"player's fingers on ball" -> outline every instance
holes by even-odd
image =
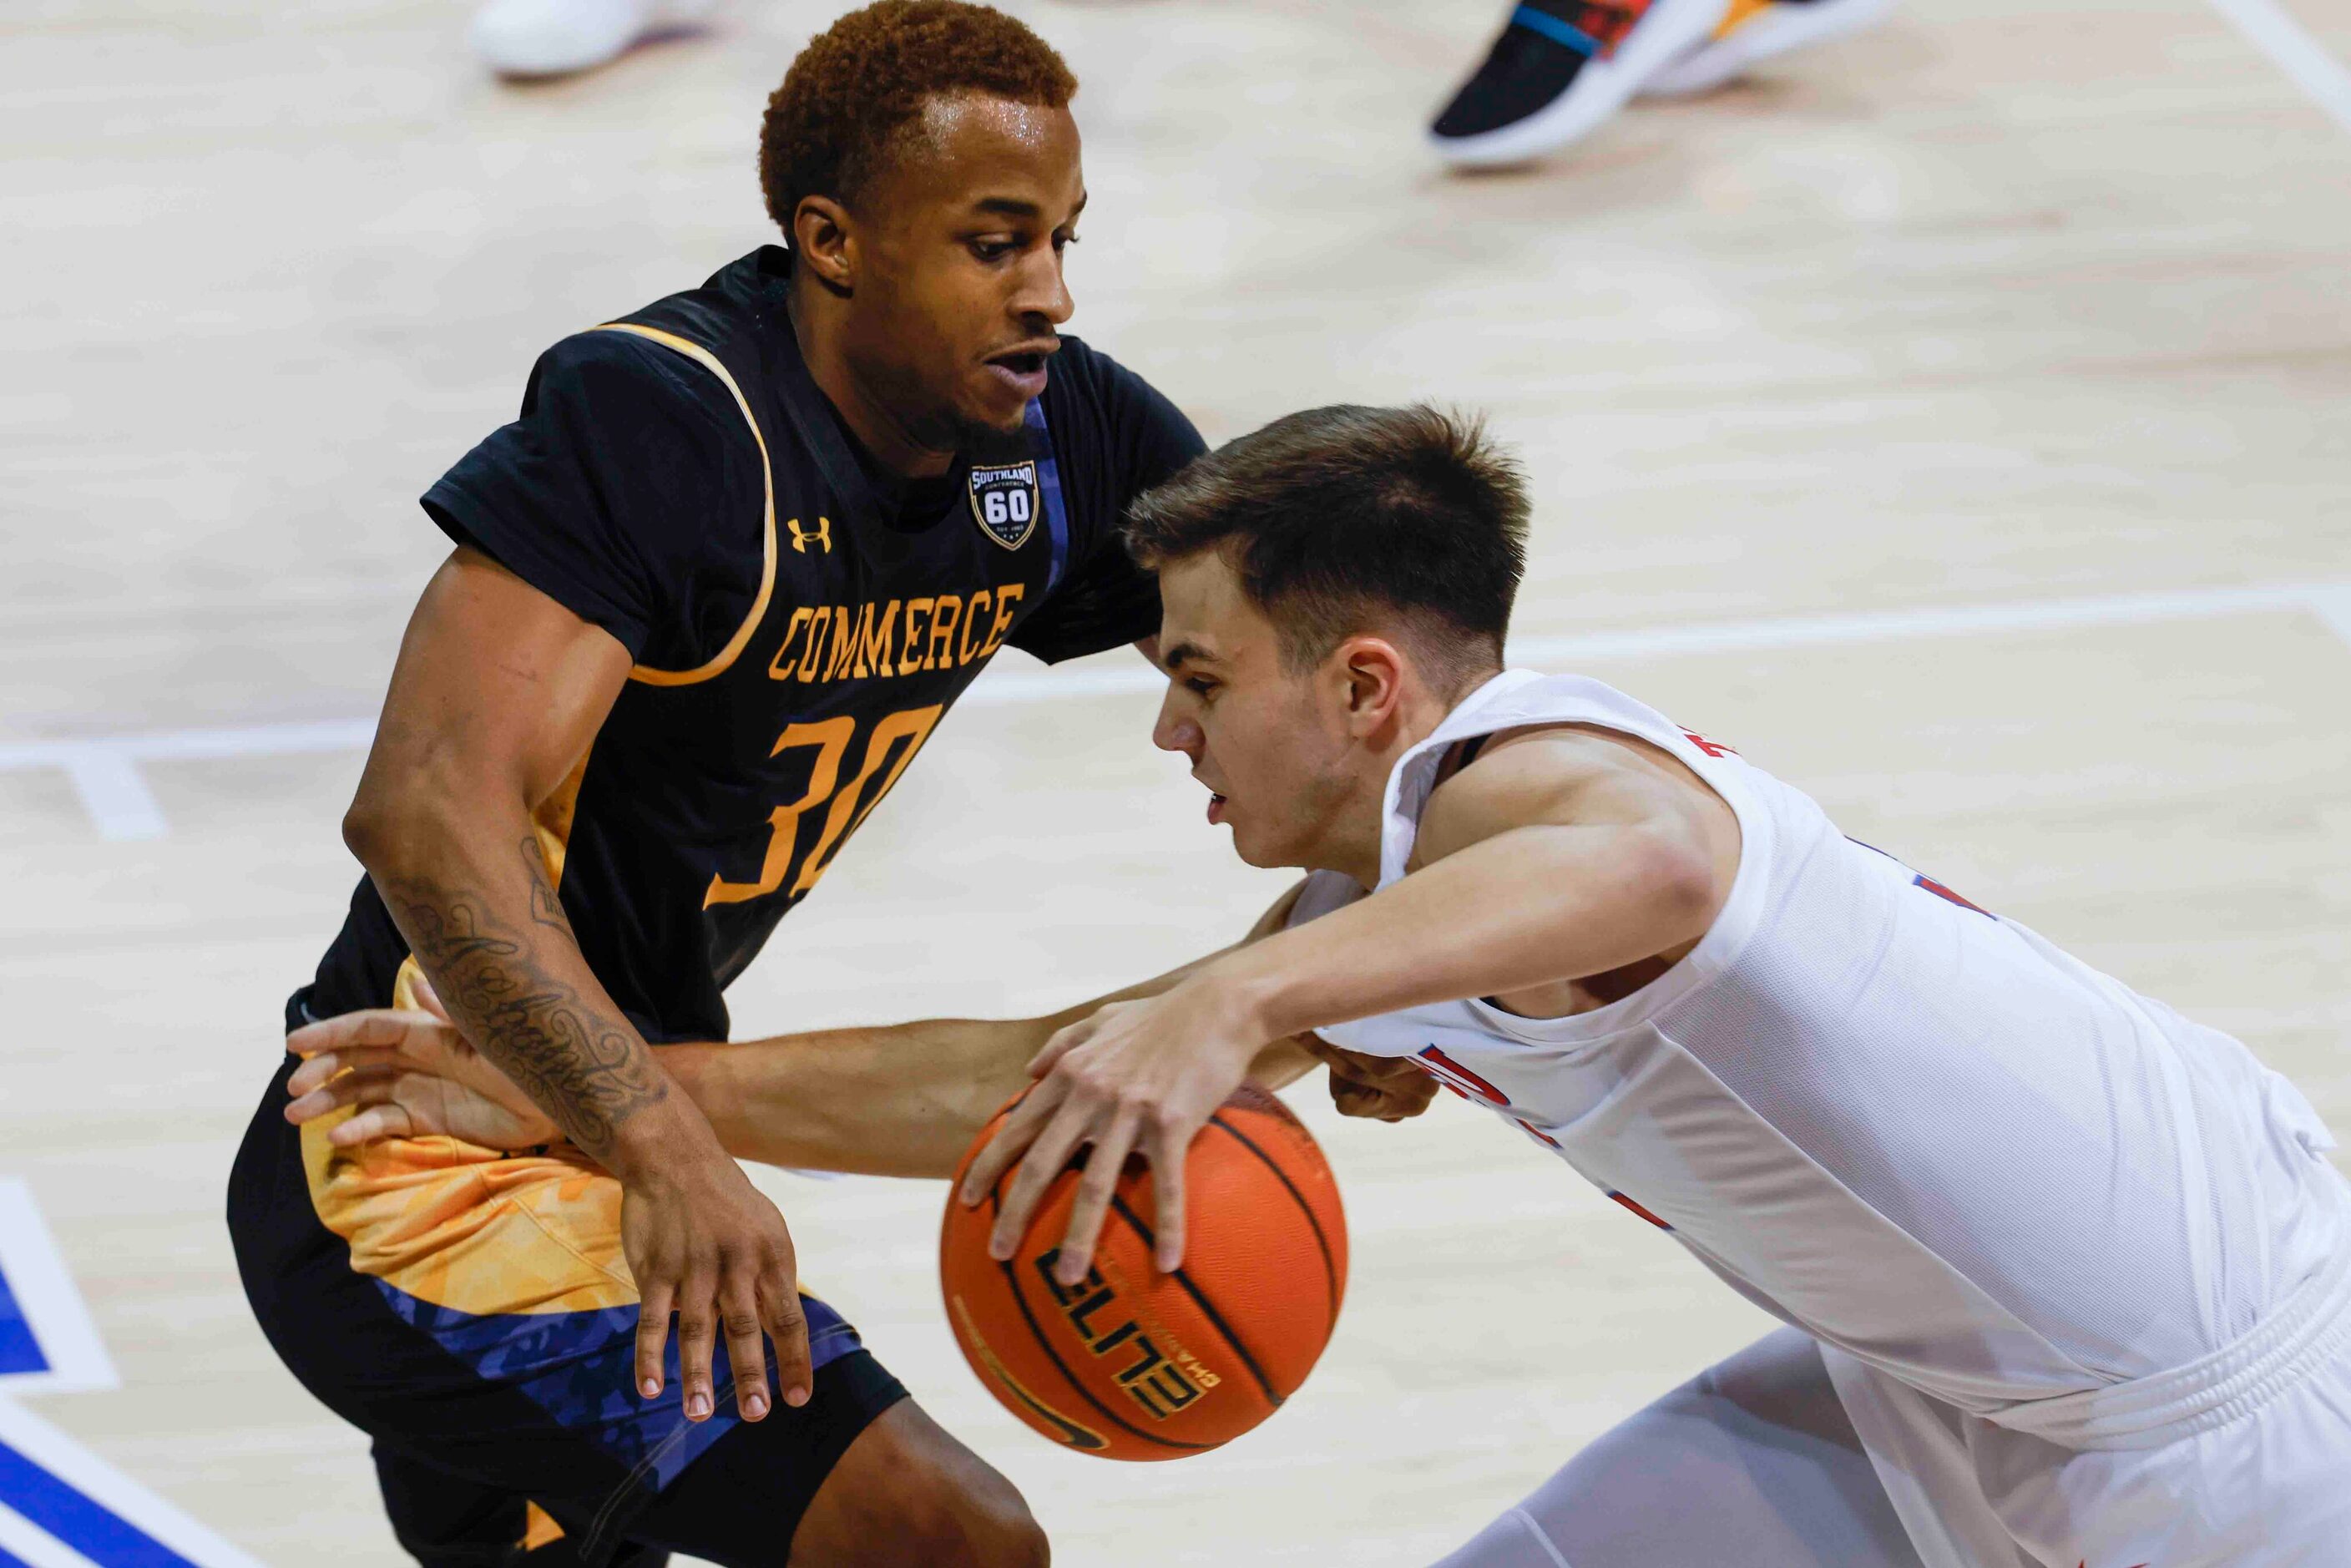
[[[450,1015],[430,979],[420,974],[413,988],[413,994],[421,1009],[431,1014],[444,1024],[451,1023]]]
[[[1002,1208],[992,1230],[989,1246],[990,1256],[999,1261],[1011,1259],[1027,1229],[1033,1211],[1088,1132],[1089,1113],[1072,1102],[1067,1102],[1029,1146],[1004,1194]]]
[[[1031,1077],[1041,1078],[1071,1051],[1092,1037],[1102,1015],[1096,1013],[1056,1031],[1044,1047],[1031,1059],[1028,1070]]]
[[[770,1404],[762,1314],[756,1273],[749,1268],[735,1268],[725,1276],[718,1298],[718,1322],[725,1339],[738,1410],[746,1420],[758,1421],[767,1414]]]
[[[1162,1273],[1172,1273],[1181,1265],[1186,1239],[1186,1165],[1192,1133],[1171,1124],[1155,1130],[1148,1146],[1155,1192],[1155,1261]]]
[[[1061,1096],[1061,1088],[1049,1081],[1028,1091],[1016,1103],[992,1139],[978,1151],[967,1173],[960,1195],[966,1207],[974,1207],[992,1189],[997,1180],[1019,1156],[1049,1122]]]
[[[1077,1192],[1055,1269],[1056,1276],[1063,1285],[1074,1285],[1083,1279],[1115,1193],[1117,1180],[1134,1141],[1141,1116],[1139,1107],[1123,1104],[1107,1132],[1094,1143]]]
[[[717,1330],[716,1279],[714,1271],[695,1270],[682,1281],[676,1299],[678,1350],[685,1413],[689,1420],[705,1420],[714,1410],[712,1365]]]
[[[641,1282],[641,1310],[635,1342],[635,1383],[641,1396],[647,1398],[657,1396],[664,1386],[665,1360],[674,1297],[671,1286],[664,1281],[650,1280]]]

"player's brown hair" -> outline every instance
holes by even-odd
[[[879,0],[838,19],[800,52],[770,98],[764,118],[758,160],[766,209],[789,239],[793,214],[805,195],[826,194],[852,208],[909,141],[930,98],[971,91],[1046,109],[1064,108],[1077,90],[1077,80],[1059,54],[1020,21],[989,7],[959,0]]]
[[[1335,405],[1288,415],[1197,460],[1130,506],[1124,537],[1131,553],[1147,569],[1220,549],[1238,570],[1245,594],[1277,627],[1285,664],[1295,672],[1314,667],[1346,636],[1400,621],[1439,680],[1457,681],[1497,665],[1524,563],[1530,502],[1516,458],[1488,438],[1481,420],[1418,404],[1399,408]]]

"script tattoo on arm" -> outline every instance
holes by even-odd
[[[404,936],[454,1015],[483,1051],[556,1121],[577,1147],[600,1157],[611,1147],[616,1129],[636,1113],[666,1098],[669,1084],[643,1041],[625,1021],[608,1016],[549,968],[538,946],[552,935],[560,938],[577,963],[580,946],[545,870],[537,841],[525,836],[519,847],[529,885],[528,930],[503,925],[479,894],[411,876],[384,889]]]

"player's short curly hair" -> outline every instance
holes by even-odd
[[[809,194],[826,194],[852,207],[876,174],[887,169],[933,96],[973,91],[1046,109],[1064,108],[1077,90],[1077,80],[1059,54],[1021,22],[990,7],[957,0],[878,0],[841,17],[802,49],[768,102],[762,127],[759,164],[766,209],[789,239],[797,205]]]

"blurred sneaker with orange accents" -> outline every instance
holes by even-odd
[[[1707,40],[1724,16],[1730,0],[1525,0],[1515,6],[1485,60],[1437,117],[1428,135],[1438,155],[1458,167],[1519,163],[1563,147],[1593,131],[1625,103],[1650,76]]]
[[[474,18],[469,37],[477,57],[499,75],[513,78],[543,78],[571,74],[605,64],[643,41],[690,27],[706,18],[716,0],[487,0]]]
[[[1645,81],[1640,90],[1644,96],[1687,96],[1711,90],[1775,56],[1857,32],[1880,20],[1892,7],[1892,0],[1732,0],[1729,11],[1708,37]]]

